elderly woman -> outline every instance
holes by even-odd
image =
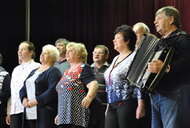
[[[53,128],[57,126],[54,123],[54,119],[57,113],[57,93],[55,89],[56,86],[61,77],[61,75],[60,70],[53,66],[56,61],[59,57],[59,52],[54,45],[45,45],[42,50],[42,52],[40,56],[41,67],[36,69],[31,72],[25,81],[23,86],[20,91],[20,98],[24,107],[25,107],[25,120],[24,127],[29,128]]]
[[[98,84],[94,75],[93,71],[89,65],[85,63],[87,59],[87,53],[86,49],[84,45],[80,43],[72,43],[72,42],[67,45],[66,50],[67,48],[66,57],[67,61],[70,63],[71,67],[67,70],[65,72],[63,76],[57,85],[56,89],[58,93],[58,114],[56,118],[55,117],[55,122],[59,127],[60,128],[73,128],[71,127],[80,128],[86,127],[89,125],[90,115],[90,111],[89,106],[91,103],[96,94],[98,88]]]
[[[113,41],[114,45],[114,49],[119,52],[119,55],[114,58],[112,63],[109,68],[105,71],[104,75],[106,83],[106,87],[108,96],[108,102],[109,104],[107,112],[105,124],[105,128],[136,128],[137,122],[137,120],[145,115],[144,106],[144,101],[141,92],[136,88],[134,88],[128,85],[128,82],[125,77],[129,69],[131,63],[136,53],[132,51],[135,49],[136,37],[136,36],[134,32],[131,27],[126,25],[123,25],[118,27],[115,31],[115,37]]]

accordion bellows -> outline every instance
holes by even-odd
[[[171,59],[173,53],[173,49],[170,48],[172,47],[168,47],[167,43],[163,42],[155,36],[151,34],[146,34],[141,41],[140,48],[138,49],[133,61],[127,74],[126,77],[130,85],[138,88],[144,91],[153,92],[154,89],[159,80],[164,73],[167,66]],[[160,57],[165,58],[167,59],[165,60],[164,61],[165,65],[163,66],[161,71],[157,74],[152,74],[146,71],[149,62],[154,59],[160,59]],[[170,51],[169,53],[167,52]]]

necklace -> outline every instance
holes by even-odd
[[[114,68],[122,62],[129,56],[133,53],[131,52],[128,54],[122,59],[118,61],[119,57],[115,60],[113,65],[109,73],[108,78],[108,85],[110,85],[111,81],[111,74]]]
[[[126,55],[121,57],[120,55],[115,61],[113,67],[115,67],[119,64],[129,56],[131,56],[129,55],[133,52],[131,52],[127,54]]]

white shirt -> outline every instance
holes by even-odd
[[[26,86],[27,96],[28,100],[31,100],[36,99],[35,90],[35,81],[42,72],[40,71],[36,71],[30,78],[26,80]],[[26,109],[26,119],[33,120],[37,119],[37,106],[33,106],[35,107],[27,108]]]
[[[20,90],[23,86],[23,84],[25,80],[29,74],[32,70],[37,68],[41,65],[39,63],[35,62],[32,60],[32,61],[25,63],[21,63],[23,64],[16,66],[18,67],[15,67],[12,73],[11,84],[11,106],[10,115],[14,114],[18,114],[23,112],[24,110],[24,108],[22,104],[21,103],[20,97],[19,96],[19,92]]]

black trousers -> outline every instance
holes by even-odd
[[[137,104],[136,100],[128,100],[126,101],[118,102],[118,105],[115,104],[114,106],[110,106],[109,104],[109,106],[105,121],[105,128],[137,128],[137,122],[138,124],[136,117],[136,112]]]
[[[24,123],[24,128],[37,128],[37,125],[36,120],[25,120]]]
[[[6,123],[6,117],[4,116],[2,117],[0,117],[0,128],[8,128],[9,127]],[[1,114],[1,113],[0,112],[0,114]]]
[[[10,115],[10,128],[22,128],[23,122],[23,113],[18,113],[20,114],[16,114]]]

